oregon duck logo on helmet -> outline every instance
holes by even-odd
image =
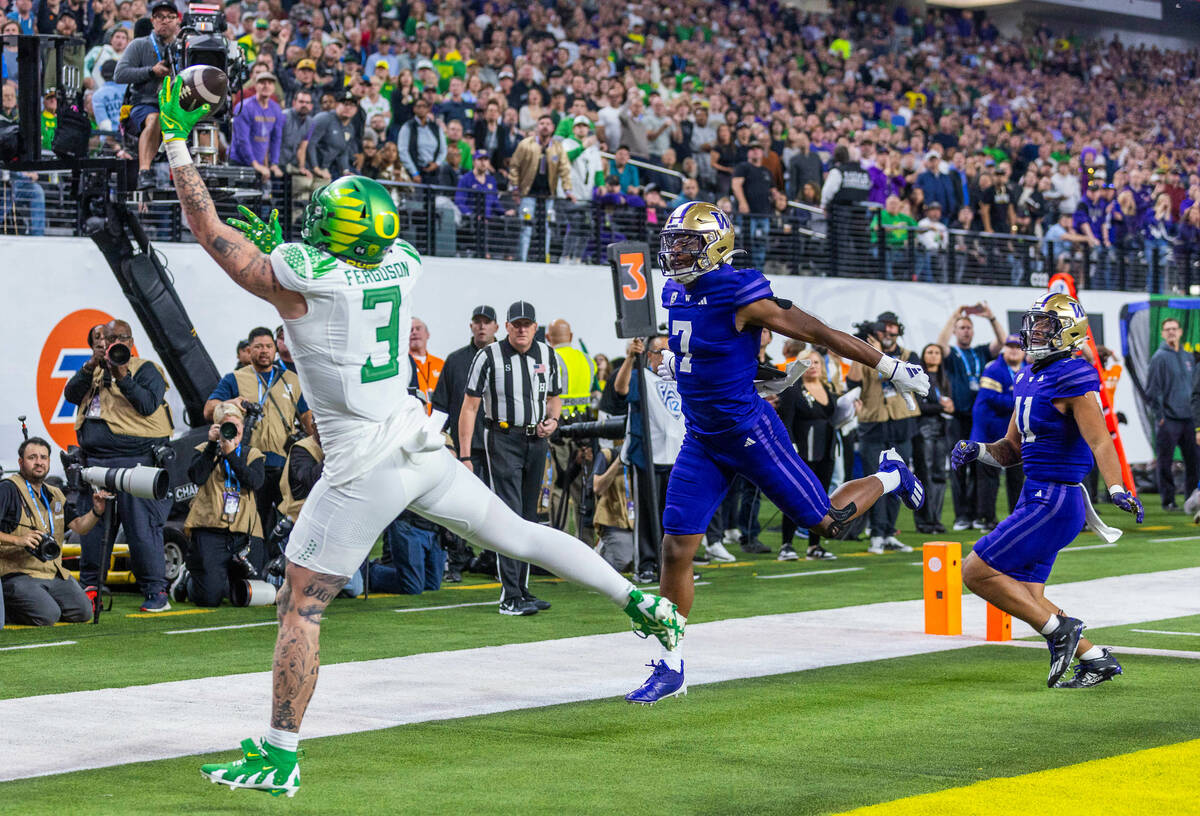
[[[1088,336],[1088,317],[1082,306],[1074,297],[1061,293],[1047,293],[1037,299],[1023,317],[1020,335],[1025,349],[1031,358],[1036,361],[1057,353],[1071,350],[1082,344]]]
[[[682,204],[671,213],[660,234],[659,264],[664,276],[686,284],[727,262],[735,254],[733,226],[728,216],[717,206],[699,201]]]
[[[309,245],[326,251],[340,259],[357,265],[374,266],[380,263],[399,235],[399,215],[388,191],[377,182],[362,176],[351,176],[338,179],[315,190],[305,211],[301,237]]]

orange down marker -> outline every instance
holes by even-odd
[[[988,603],[986,607],[986,641],[1012,641],[1012,620],[1011,615]]]
[[[961,544],[957,542],[926,542],[923,547],[925,634],[962,635],[962,581]]]

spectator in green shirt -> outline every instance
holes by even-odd
[[[880,231],[884,233],[884,253],[885,277],[888,281],[894,279],[893,269],[897,261],[902,259],[907,245],[910,232],[909,228],[916,228],[917,222],[908,214],[902,211],[900,198],[895,195],[889,195],[882,210],[876,212],[871,221],[870,230],[870,239],[873,244],[878,244]],[[878,258],[878,246],[873,250]]]

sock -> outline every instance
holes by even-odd
[[[901,484],[901,478],[899,472],[895,471],[881,471],[872,475],[882,483],[885,494],[890,493],[898,489]]]
[[[1103,650],[1100,646],[1093,645],[1092,647],[1079,656],[1079,660],[1095,660],[1104,656]]]
[[[1048,622],[1041,628],[1040,633],[1049,636],[1060,624],[1060,618],[1056,615],[1052,614]]]
[[[683,661],[682,650],[682,642],[673,650],[669,650],[664,647],[660,647],[661,655],[660,659],[673,671],[678,672],[682,670]]]
[[[294,755],[298,748],[299,737],[297,733],[268,727],[265,740],[271,748],[286,752]]]

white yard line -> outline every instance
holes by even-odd
[[[862,571],[866,568],[860,567],[849,567],[847,568],[842,568],[822,570],[817,570],[791,573],[764,575],[755,575],[754,577],[758,579],[775,579],[806,576],[813,575],[824,575],[838,573],[846,573],[851,572]]]
[[[398,613],[409,613],[453,609],[469,607],[488,606],[497,606],[499,601],[492,601],[476,602],[448,605],[429,606],[425,607],[401,608],[393,609]]]
[[[267,621],[244,624],[228,625],[209,627],[166,631],[162,634],[170,635],[197,633],[216,631],[242,629],[278,625],[276,620]]]
[[[1130,630],[1134,632],[1156,634],[1166,635],[1185,636],[1200,637],[1200,632],[1185,632],[1161,630],[1138,629],[1137,628]]]
[[[1148,540],[1152,543],[1164,543],[1200,540],[1200,535],[1194,535],[1192,536],[1173,537],[1161,538],[1156,538]]]
[[[1108,644],[1103,644],[1118,656],[1126,654],[1156,656],[1200,660],[1200,651],[1176,650],[1124,646]],[[998,645],[1004,645],[1036,649],[1046,651],[1046,643],[1038,641],[1006,641],[1004,642],[992,642]]]
[[[65,641],[39,643],[2,647],[0,651],[17,650],[38,648],[71,645],[76,645],[76,641],[65,640]]]
[[[387,728],[407,724],[620,696],[644,681],[647,658],[658,656],[658,644],[634,639],[626,632],[335,664],[322,667],[318,689],[304,723],[303,737],[310,738]],[[6,732],[0,743],[0,781],[232,749],[244,738],[262,734],[272,682],[268,671],[137,686],[0,700],[0,720]],[[985,629],[985,604],[972,595],[963,600],[964,630],[972,636],[950,637],[923,635],[923,602],[917,600],[716,621],[688,627],[688,681],[698,685],[979,646]],[[1195,614],[1200,567],[1050,586],[1048,594],[1055,602],[1078,612],[1093,627],[1141,623]],[[1014,620],[1014,637],[1032,636],[1030,628]],[[613,611],[613,629],[622,629],[620,614]]]

